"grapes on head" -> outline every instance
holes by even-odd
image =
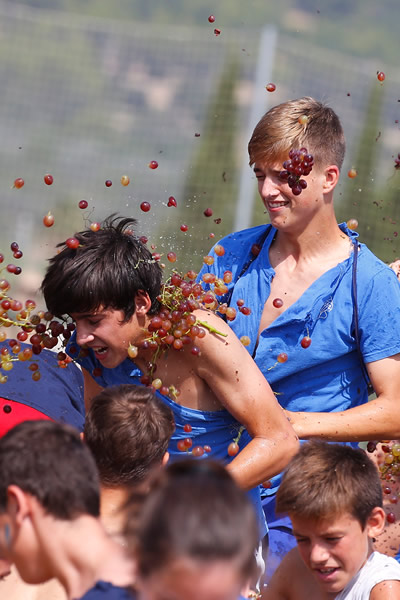
[[[298,150],[292,148],[289,152],[289,159],[283,162],[283,169],[279,174],[281,179],[286,180],[294,195],[300,195],[303,190],[307,188],[307,182],[300,177],[309,175],[314,164],[314,158],[305,147]]]

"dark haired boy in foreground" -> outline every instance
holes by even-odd
[[[69,427],[50,421],[26,421],[12,428],[0,441],[0,558],[14,564],[25,583],[38,584],[57,578],[64,587],[68,600],[130,600],[130,595],[127,589],[133,581],[133,564],[126,556],[122,547],[107,535],[99,520],[99,484],[96,466],[89,450],[80,439],[79,433]]]
[[[288,466],[277,494],[277,511],[289,514],[298,546],[288,553],[274,574],[262,597],[266,600],[321,600],[330,598],[338,600],[398,600],[400,596],[400,566],[395,559],[373,551],[373,541],[383,530],[385,522],[385,513],[382,507],[382,489],[378,471],[364,451],[346,446],[321,442],[309,442],[304,445]]]

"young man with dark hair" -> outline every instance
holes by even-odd
[[[94,457],[99,473],[101,492],[101,520],[109,534],[121,541],[124,518],[123,508],[133,488],[140,489],[148,486],[147,482],[152,471],[162,466],[168,459],[168,446],[175,427],[172,410],[156,396],[151,388],[130,384],[108,387],[92,399],[91,405],[86,417],[84,431],[84,440]]]
[[[52,421],[37,420],[23,422],[11,429],[0,441],[0,558],[15,564],[19,574],[26,583],[37,584],[57,578],[65,589],[68,599],[97,600],[129,600],[130,596],[126,588],[133,583],[133,566],[121,547],[107,535],[99,520],[99,482],[95,462],[89,450],[82,442],[77,431],[72,428]]]
[[[373,540],[382,532],[385,522],[385,513],[382,507],[382,489],[378,471],[364,451],[342,445],[316,441],[305,443],[289,464],[277,494],[276,511],[288,513],[298,545],[284,558],[263,594],[264,600],[297,600],[308,598],[315,600],[330,598],[341,600],[393,600],[400,597],[400,565],[392,558],[373,550]]]
[[[235,306],[239,299],[252,310],[249,316],[239,312],[230,325],[238,337],[246,335],[251,339],[247,349],[270,384],[283,408],[287,409],[290,420],[300,438],[320,437],[328,440],[352,442],[374,439],[396,439],[400,436],[399,401],[400,379],[400,338],[393,335],[393,331],[400,329],[400,287],[393,271],[370,252],[366,246],[358,242],[356,233],[343,224],[338,225],[334,209],[333,198],[345,152],[345,140],[340,120],[331,108],[312,98],[306,97],[282,103],[269,110],[256,125],[249,143],[249,155],[258,183],[258,190],[271,223],[231,234],[218,243],[226,253],[210,251],[215,263],[204,267],[198,278],[208,271],[221,278],[228,268],[233,275],[229,296],[220,298]],[[273,570],[283,555],[295,543],[288,518],[274,515],[274,500],[280,477],[276,477],[267,491],[264,505],[270,526],[270,544],[269,569]],[[297,170],[289,182],[287,170],[290,150]],[[372,382],[377,397],[368,403],[367,378]],[[305,176],[301,164],[308,163]],[[279,362],[277,356],[283,356],[286,360]],[[307,155],[312,154],[314,165]]]
[[[166,389],[177,387],[181,394],[172,398],[156,390],[157,396],[173,410],[176,427],[169,446],[170,456],[180,456],[191,447],[198,452],[202,451],[229,464],[228,469],[242,488],[249,490],[260,517],[261,537],[266,533],[265,522],[260,503],[258,484],[284,467],[297,449],[298,441],[272,390],[248,353],[229,327],[211,311],[196,309],[191,312],[192,318],[208,324],[204,337],[196,337],[197,355],[185,350],[160,352],[156,361],[157,377]],[[76,323],[76,338],[72,339],[68,351],[82,365],[85,378],[85,395],[88,409],[91,399],[103,388],[120,383],[140,383],[150,364],[154,366],[154,347],[143,347],[143,343],[150,335],[148,329],[151,319],[161,308],[159,299],[162,268],[132,230],[136,223],[133,219],[109,217],[98,231],[87,229],[75,235],[74,249],[65,245],[51,260],[41,287],[48,309],[56,316],[70,315]],[[240,452],[236,455],[227,451],[234,440],[239,441]],[[136,358],[131,359],[128,353],[133,347],[140,348]],[[77,343],[84,351],[78,352]]]

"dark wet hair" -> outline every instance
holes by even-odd
[[[5,512],[7,505],[7,490],[10,485],[15,485],[36,498],[43,508],[57,519],[70,520],[83,514],[99,517],[100,501],[99,480],[96,465],[90,451],[81,440],[78,431],[69,426],[52,421],[36,420],[22,422],[7,432],[0,440],[0,511]]]
[[[152,303],[148,314],[155,314],[160,306],[157,297],[160,291],[162,275],[161,267],[146,247],[133,232],[137,220],[130,218],[118,217],[113,214],[104,221],[98,231],[93,231],[89,228],[73,235],[80,243],[76,249],[67,247],[64,242],[58,245],[64,248],[51,258],[41,288],[48,310],[54,315],[61,318],[72,313],[91,313],[101,307],[124,311],[125,321],[131,318],[135,310],[134,300],[137,293],[142,290],[148,294]]]

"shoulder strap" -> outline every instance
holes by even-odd
[[[357,265],[358,257],[359,245],[356,239],[352,239],[353,247],[352,279],[353,306],[354,322],[354,331],[357,350],[358,355],[362,369],[363,376],[366,383],[370,392],[371,385],[368,374],[362,354],[360,344],[359,331],[358,320],[359,322],[358,312],[357,289]]]

